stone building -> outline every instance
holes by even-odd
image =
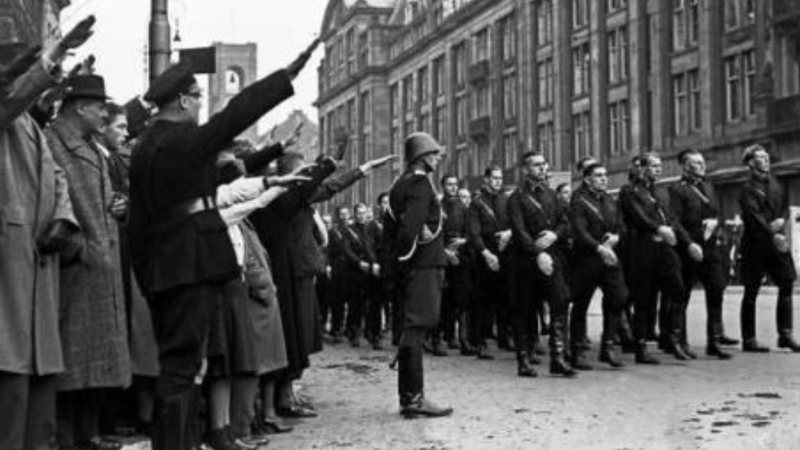
[[[70,0],[0,0],[0,44],[13,43],[17,42],[34,45],[51,42],[60,36],[59,13],[70,4]]]
[[[257,80],[257,44],[253,43],[237,44],[214,42],[216,70],[209,75],[208,86],[209,116],[224,109],[228,102],[243,89]],[[246,138],[254,145],[258,140],[258,126],[254,125],[242,133],[241,137]]]
[[[539,148],[558,170],[569,170],[580,156],[592,154],[608,162],[615,187],[624,182],[626,165],[632,156],[651,149],[663,153],[668,177],[677,177],[676,154],[691,146],[704,151],[723,194],[726,216],[736,213],[736,185],[746,175],[739,164],[742,146],[755,141],[768,143],[776,161],[775,170],[788,185],[793,204],[800,202],[800,47],[800,2],[790,0],[330,0],[320,32],[327,52],[319,68],[319,100],[320,145],[328,147],[337,128],[347,129],[359,160],[401,150],[403,136],[415,130],[429,131],[448,147],[447,169],[475,182],[490,161],[506,168],[512,180],[517,176],[513,166],[522,151]],[[397,164],[393,174],[376,177],[352,196],[369,200],[386,188],[401,166]]]

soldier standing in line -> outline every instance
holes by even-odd
[[[607,173],[604,165],[594,162],[584,167],[583,172],[582,194],[572,198],[569,212],[569,216],[573,238],[573,258],[571,270],[571,288],[573,305],[571,312],[571,337],[586,336],[586,314],[593,295],[598,286],[603,290],[603,331],[599,361],[607,363],[614,367],[622,367],[613,350],[614,335],[618,332],[622,306],[629,296],[615,247],[619,243],[622,225],[615,201],[607,193]],[[585,360],[583,342],[573,342],[572,355],[572,366],[580,370],[589,370],[593,368]]]
[[[441,162],[443,148],[427,133],[413,133],[406,138],[404,154],[407,168],[390,190],[390,212],[385,224],[386,242],[393,246],[388,250],[393,260],[391,271],[398,281],[398,289],[403,299],[404,324],[397,357],[398,363],[398,390],[401,414],[407,418],[448,416],[453,413],[452,408],[437,406],[425,398],[422,345],[428,333],[438,324],[445,264],[444,239],[442,231],[443,213],[430,177]]]
[[[707,355],[729,360],[732,356],[720,347],[720,339],[722,335],[722,304],[726,283],[720,237],[722,219],[716,204],[716,198],[712,185],[705,180],[706,168],[705,160],[698,150],[688,150],[681,153],[678,158],[683,168],[683,175],[680,182],[669,187],[671,213],[686,231],[693,244],[700,248],[699,252],[695,249],[693,258],[688,250],[679,253],[685,290],[682,298],[673,300],[673,307],[684,308],[681,343],[686,353],[690,354],[686,333],[686,311],[696,279],[702,281],[706,295],[707,325]]]
[[[492,332],[491,311],[503,308],[507,302],[507,289],[504,277],[508,272],[507,267],[509,261],[507,249],[511,238],[511,232],[506,212],[507,197],[503,192],[503,173],[501,167],[489,166],[484,173],[484,186],[475,194],[468,210],[468,241],[476,255],[475,271],[476,289],[471,299],[470,315],[473,322],[470,327],[470,343],[477,351],[478,359],[494,359],[488,351],[486,340]],[[505,328],[505,322],[498,319],[498,347]]]
[[[524,180],[508,201],[509,216],[513,233],[512,245],[514,258],[515,286],[515,341],[517,345],[518,375],[522,377],[534,377],[538,374],[532,366],[535,362],[534,345],[536,337],[536,318],[535,313],[538,303],[545,299],[549,301],[551,327],[549,339],[550,355],[550,374],[572,377],[578,373],[565,360],[569,290],[564,277],[566,264],[563,248],[556,242],[567,237],[568,223],[563,204],[559,201],[555,191],[546,185],[546,161],[542,153],[528,152],[521,159]]]
[[[763,146],[756,144],[745,149],[743,162],[750,169],[750,178],[743,187],[739,200],[744,226],[742,241],[742,276],[744,284],[744,294],[741,306],[741,326],[744,352],[768,352],[769,348],[758,344],[755,331],[756,301],[764,275],[769,274],[778,288],[776,316],[779,337],[777,342],[778,348],[786,348],[794,352],[800,352],[800,345],[792,338],[793,320],[792,293],[796,273],[789,246],[784,230],[789,213],[783,190],[777,180],[770,173],[770,155]]]
[[[665,204],[660,200],[655,191],[655,184],[662,171],[662,161],[656,154],[652,153],[641,157],[642,177],[634,181],[620,204],[626,223],[628,251],[631,263],[629,285],[635,306],[634,323],[634,333],[637,340],[636,362],[643,364],[658,364],[659,360],[652,356],[647,350],[646,341],[648,325],[648,316],[653,309],[659,290],[669,299],[679,299],[683,294],[683,280],[681,275],[680,260],[675,250],[679,240]],[[685,353],[680,343],[683,308],[676,308],[670,311],[679,317],[672,317],[669,335],[671,351],[678,359],[686,360],[690,357]],[[685,244],[688,239],[684,237],[680,241]]]

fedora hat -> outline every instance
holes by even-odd
[[[64,100],[77,99],[95,99],[105,101],[109,99],[106,93],[104,80],[101,76],[95,75],[77,75],[66,80],[64,91]]]

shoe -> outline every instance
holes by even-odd
[[[711,357],[715,357],[721,360],[727,360],[732,358],[731,354],[726,352],[719,346],[718,342],[714,342],[709,344],[706,348],[706,355]]]
[[[99,436],[95,436],[86,444],[84,448],[88,450],[120,450],[123,448],[123,444],[116,440]]]
[[[786,334],[779,337],[777,344],[778,348],[784,348],[788,349],[793,352],[800,352],[800,344],[797,343],[790,334]]]
[[[460,354],[463,356],[474,356],[477,354],[477,350],[469,344],[466,342],[462,342],[460,346]]]
[[[645,364],[654,365],[661,364],[659,360],[651,355],[648,351],[645,342],[641,342],[637,344],[638,349],[635,358],[635,362],[639,364]]]
[[[593,370],[593,365],[589,364],[582,350],[577,348],[573,350],[573,356],[571,360],[571,364],[572,368],[582,371],[588,371]]]
[[[213,450],[241,450],[244,448],[234,443],[230,438],[227,428],[220,428],[222,429],[207,430],[202,440],[203,444]]]
[[[483,360],[492,360],[496,358],[493,355],[488,352],[488,348],[485,344],[477,349],[477,351],[476,355],[478,359]]]
[[[562,356],[551,356],[550,361],[550,373],[553,375],[562,375],[566,377],[574,377],[579,373],[573,369]]]
[[[400,414],[406,419],[425,418],[432,418],[450,416],[453,412],[453,408],[449,407],[440,407],[424,398],[423,394],[419,393],[408,403],[401,406]]]
[[[603,363],[606,363],[615,368],[620,368],[624,367],[624,363],[618,359],[614,352],[613,347],[610,342],[602,346],[598,358],[598,360]]]
[[[742,349],[743,352],[760,353],[766,353],[770,351],[769,347],[759,345],[755,338],[743,340]]]
[[[684,353],[685,354],[691,359],[697,359],[698,357],[697,353],[690,347],[688,343],[684,342],[682,344],[681,342],[681,347]]]
[[[669,351],[666,352],[674,355],[676,359],[684,361],[691,359],[689,355],[684,352],[683,348],[678,339],[674,338],[670,338],[669,343]]]
[[[276,411],[279,416],[287,418],[314,418],[319,416],[316,412],[309,408],[301,406],[292,406],[290,407],[280,407],[276,408]]]
[[[720,345],[727,346],[733,346],[738,345],[740,341],[737,339],[732,338],[724,335],[721,335],[717,340],[717,341]]]
[[[273,434],[279,434],[288,433],[293,431],[293,427],[281,424],[275,419],[271,419],[264,418],[264,419],[256,422],[253,427],[254,429],[254,434],[268,435]]]
[[[444,349],[440,341],[435,341],[430,349],[430,353],[434,356],[441,357],[446,357],[448,356],[448,352]]]
[[[249,450],[255,450],[262,446],[265,446],[269,444],[269,439],[262,433],[252,433],[248,435],[241,435],[240,433],[236,433],[231,426],[227,426],[225,429],[228,434],[229,440],[240,447]]]

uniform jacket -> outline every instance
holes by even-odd
[[[367,224],[360,224],[356,223],[352,225],[341,228],[342,236],[342,250],[345,261],[345,266],[350,270],[361,272],[360,265],[361,261],[371,264],[378,262],[374,246],[374,237],[371,233]]]
[[[468,223],[467,227],[469,243],[478,254],[487,249],[496,255],[499,253],[496,233],[510,228],[507,210],[508,197],[504,192],[495,193],[485,186],[474,195],[469,207],[467,218]]]
[[[615,201],[611,196],[603,192],[593,192],[588,189],[584,189],[579,196],[572,196],[568,214],[573,240],[573,251],[577,254],[596,254],[596,247],[602,244],[607,234],[616,234],[621,235],[623,231],[622,220]]]
[[[60,336],[58,332],[59,294],[59,266],[58,255],[40,256],[36,250],[36,240],[54,220],[65,220],[76,225],[64,172],[56,163],[44,134],[32,118],[24,112],[43,90],[55,83],[41,64],[36,64],[16,81],[23,89],[13,89],[9,96],[0,101],[0,372],[34,375],[49,375],[63,371],[63,361]]]
[[[686,231],[681,225],[671,214],[668,208],[668,201],[660,190],[655,186],[642,180],[638,180],[631,184],[625,196],[620,195],[620,206],[622,210],[626,228],[631,239],[644,239],[651,240],[656,235],[658,227],[664,225],[673,227],[677,238],[679,247],[684,247],[691,243],[691,239]]]
[[[294,94],[291,82],[285,71],[279,71],[247,87],[230,101],[224,110],[216,114],[203,126],[158,120],[144,132],[133,154],[130,175],[131,182],[130,215],[131,259],[140,284],[148,292],[162,292],[182,285],[224,281],[238,274],[239,270],[227,231],[227,227],[216,210],[208,210],[188,216],[170,213],[177,206],[204,196],[213,197],[218,183],[216,161],[219,152],[229,147],[231,141],[268,111]]]
[[[60,324],[66,371],[59,379],[59,389],[64,390],[124,386],[130,383],[131,372],[119,238],[118,224],[109,211],[113,192],[106,158],[92,140],[81,137],[72,124],[58,118],[47,131],[47,137],[56,160],[66,173],[69,185],[69,191],[75,214],[81,227],[79,238],[84,246],[78,261],[63,268],[61,272],[61,303]]]
[[[742,188],[739,199],[744,225],[742,239],[742,252],[778,252],[772,242],[772,238],[775,233],[771,230],[770,223],[779,218],[787,219],[789,215],[788,207],[783,190],[777,180],[771,175],[765,180],[759,180],[751,176]]]
[[[390,253],[398,264],[398,268],[403,271],[419,269],[442,268],[446,265],[444,249],[444,237],[442,232],[443,214],[440,203],[428,175],[420,172],[405,171],[395,183],[389,193],[391,212],[391,218],[384,224],[386,236],[384,242],[392,246]],[[433,239],[426,241],[420,239],[425,226],[434,235]]]
[[[548,253],[560,250],[559,241],[567,240],[569,226],[563,203],[558,199],[555,191],[542,183],[536,183],[526,180],[521,185],[512,195],[509,201],[508,207],[513,235],[512,245],[518,253],[531,256],[539,253],[535,243],[541,233],[548,230],[558,235],[558,239],[548,251]]]
[[[703,221],[707,219],[716,219],[720,221],[716,231],[721,230],[722,218],[716,204],[716,197],[712,184],[705,181],[685,178],[669,187],[669,206],[672,215],[687,233],[690,239],[695,243],[703,245],[705,241],[703,233]]]

